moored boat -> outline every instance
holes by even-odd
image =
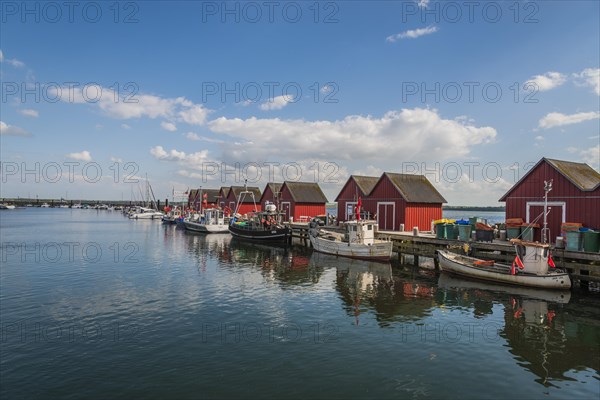
[[[203,215],[200,215],[198,219],[192,220],[184,220],[183,223],[186,230],[203,233],[227,233],[229,230],[228,225],[225,221],[224,212],[220,209],[213,208],[209,209],[204,209]]]
[[[241,239],[265,242],[279,242],[287,243],[291,237],[291,229],[281,222],[283,214],[277,210],[276,204],[266,203],[264,211],[254,211],[243,216],[238,213],[240,206],[243,202],[245,196],[250,194],[254,203],[254,210],[257,210],[254,193],[247,190],[240,193],[240,199],[237,205],[233,218],[231,218],[228,229],[232,235]]]
[[[528,242],[517,239],[510,240],[516,247],[517,255],[512,265],[491,262],[466,255],[456,254],[443,249],[437,251],[440,269],[450,273],[488,281],[531,287],[551,289],[571,289],[571,280],[567,272],[560,270],[549,270],[549,266],[554,264],[551,258],[549,245],[537,242]]]
[[[392,253],[392,242],[388,241],[375,239],[375,233],[377,226],[376,220],[354,220],[345,222],[346,230],[346,234],[319,229],[317,221],[313,220],[309,226],[309,235],[312,246],[315,251],[339,256],[365,260],[384,261],[389,261]]]
[[[0,204],[0,209],[15,209],[16,207],[15,205],[7,204]]]

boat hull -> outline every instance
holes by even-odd
[[[479,259],[451,253],[443,250],[437,250],[440,269],[447,272],[482,280],[490,281],[522,286],[552,289],[569,289],[571,286],[571,281],[569,275],[565,272],[551,272],[543,275],[527,274],[522,272],[512,275],[510,272],[511,267],[507,265],[497,264],[493,267],[487,266],[480,267],[469,264]]]
[[[266,230],[256,230],[239,227],[234,224],[228,227],[229,232],[235,237],[246,240],[265,242],[281,242],[279,243],[287,242],[291,236],[291,233],[288,227],[281,228],[277,228]]]
[[[229,231],[227,225],[219,225],[203,224],[195,222],[189,221],[184,221],[183,223],[186,229],[190,231],[204,233],[228,233]]]
[[[386,261],[390,260],[392,252],[392,242],[382,241],[378,241],[371,245],[361,244],[354,244],[350,245],[349,243],[312,236],[310,236],[311,243],[315,251],[327,254],[363,260]]]

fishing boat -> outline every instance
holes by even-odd
[[[345,222],[346,233],[342,233],[320,229],[317,221],[314,218],[309,225],[309,236],[312,246],[315,251],[339,256],[365,260],[382,261],[389,261],[392,253],[392,242],[384,240],[375,239],[375,232],[377,228],[377,223],[373,220],[354,220]]]
[[[168,224],[176,224],[177,222],[183,218],[182,211],[180,207],[176,207],[172,208],[168,206],[164,209],[166,213],[161,219],[163,223]]]
[[[227,222],[226,224],[223,210],[215,208],[208,209],[204,209],[203,214],[197,216],[198,218],[190,220],[184,220],[183,223],[186,230],[203,233],[226,233],[229,231]]]
[[[244,191],[240,192],[240,196],[234,212],[234,216],[230,220],[228,229],[233,236],[241,239],[265,242],[283,242],[287,243],[291,237],[291,229],[287,226],[283,225],[282,221],[283,213],[279,212],[275,204],[267,202],[263,211],[255,211],[242,216],[238,212],[246,197],[250,195],[254,204],[254,210],[257,210],[256,201],[253,191],[248,191],[246,186]]]
[[[509,240],[515,247],[516,255],[512,265],[497,263],[491,260],[486,260],[454,253],[447,250],[437,250],[440,270],[460,275],[483,280],[523,286],[551,289],[569,289],[571,285],[571,280],[567,272],[556,268],[551,256],[551,246],[546,241],[548,207],[547,206],[547,194],[552,188],[552,181],[545,182],[544,209],[542,214],[544,218],[544,226],[542,238],[542,242],[525,241],[517,238]]]
[[[44,208],[50,208],[50,205],[48,203],[44,203],[39,207]]]
[[[5,204],[0,204],[0,209],[14,209],[16,208],[15,205]]]

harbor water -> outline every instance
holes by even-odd
[[[226,235],[196,235],[153,220],[129,220],[116,211],[31,208],[6,211],[0,213],[2,264],[0,271],[0,399],[60,398],[155,399],[172,398],[284,398],[288,399],[437,398],[485,399],[514,398],[592,399],[600,397],[600,297],[597,293],[557,292],[501,286],[459,279],[427,270],[391,263],[368,263],[319,254],[301,246],[279,247],[240,242]]]

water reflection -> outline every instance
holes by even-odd
[[[311,261],[310,250],[301,247],[291,248],[284,245],[263,244],[244,241],[236,238],[232,238],[228,249],[229,267],[237,268],[242,267],[258,268],[267,282],[276,282],[283,287],[292,289],[314,285],[318,283],[324,271],[323,267]]]
[[[446,274],[441,274],[438,283],[440,290],[444,291],[446,304],[472,308],[475,317],[491,312],[495,304],[503,305],[504,326],[499,333],[505,340],[518,365],[537,375],[536,382],[548,387],[555,386],[552,381],[576,380],[568,376],[571,372],[592,369],[597,373],[593,379],[599,380],[597,375],[600,370],[599,344],[600,340],[600,324],[589,316],[597,314],[598,301],[592,301],[592,306],[576,302],[571,303],[572,292],[552,291],[498,285],[455,278]]]

